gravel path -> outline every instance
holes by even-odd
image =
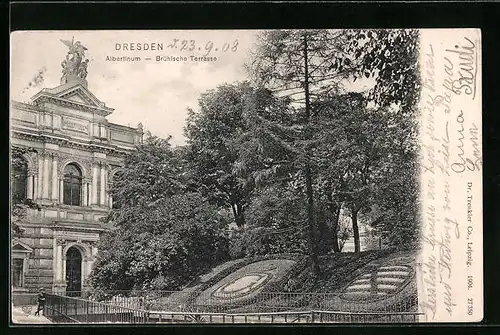
[[[52,324],[52,322],[48,319],[42,315],[38,316],[35,316],[34,314],[36,310],[37,306],[33,304],[30,314],[28,315],[22,310],[21,306],[16,307],[12,307],[12,322],[15,324]]]

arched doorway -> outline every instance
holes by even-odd
[[[68,296],[80,296],[82,288],[81,278],[82,276],[82,255],[80,251],[76,247],[72,246],[67,250],[66,257],[66,280],[67,286],[66,291]]]

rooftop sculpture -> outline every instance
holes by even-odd
[[[62,70],[63,75],[61,79],[61,83],[64,84],[73,79],[81,79],[85,80],[88,73],[87,70],[89,60],[85,59],[85,51],[89,49],[82,45],[80,41],[74,42],[74,37],[71,41],[65,40],[61,40],[69,49],[65,59],[61,64]]]

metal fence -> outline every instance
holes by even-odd
[[[149,322],[183,322],[198,318],[200,322],[248,322],[249,317],[254,322],[293,322],[295,316],[296,322],[305,322],[308,318],[314,322],[414,322],[417,316],[418,304],[416,295],[396,295],[375,300],[348,300],[340,294],[328,293],[299,293],[263,292],[247,296],[225,294],[223,298],[218,298],[212,294],[195,292],[163,291],[103,291],[99,292],[72,292],[73,296],[80,295],[79,299],[62,295],[54,295],[51,301],[56,307],[51,307],[55,312],[81,321],[88,308],[91,315],[118,315],[105,319],[111,322],[121,318],[133,323],[141,322],[140,318],[155,320]],[[99,319],[99,316],[91,316],[92,319]]]
[[[151,311],[120,306],[78,298],[49,294],[47,298],[45,309],[45,316],[57,323],[118,323],[135,324],[158,323],[409,323],[418,322],[419,312],[348,312],[315,310],[299,311],[263,312],[229,312],[225,313],[215,312],[183,311]]]
[[[293,293],[277,292],[260,292],[248,295],[226,294],[220,298],[210,293],[205,292],[167,291],[102,291],[98,292],[82,292],[78,294],[81,298],[127,308],[160,311],[191,312],[276,312],[311,309],[327,311],[344,312],[385,312],[390,313],[415,312],[418,308],[417,294],[409,295],[397,294],[376,299],[356,300],[349,299],[341,294],[333,293],[309,293],[297,292]]]
[[[58,295],[50,294],[46,296],[46,302],[44,312],[45,316],[54,322],[59,323],[147,323],[148,311],[138,310],[83,299]]]

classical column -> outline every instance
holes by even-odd
[[[33,195],[33,200],[36,200],[38,197],[39,192],[38,191],[38,174],[35,173],[33,176],[33,191],[34,197]]]
[[[64,255],[62,255],[62,266],[61,270],[62,274],[62,282],[65,283],[66,283],[66,256]]]
[[[62,282],[63,280],[62,260],[62,243],[59,239],[56,244],[56,264],[55,268],[56,276],[56,281],[58,282]]]
[[[50,183],[49,174],[49,155],[44,155],[43,176],[42,184],[43,190],[43,199],[49,199],[49,187]]]
[[[98,168],[96,164],[93,164],[92,167],[92,175],[93,173],[92,180],[92,200],[91,204],[97,204],[97,195],[98,189],[97,191],[98,172]]]
[[[87,181],[84,179],[82,183],[83,193],[83,198],[82,202],[83,206],[88,206],[87,201]]]
[[[108,181],[109,172],[109,168],[106,164],[104,169],[105,191],[105,206],[109,206],[109,184],[108,186],[109,180]]]
[[[65,273],[64,275],[65,267],[63,253],[62,251],[64,247],[65,243],[65,239],[56,238],[54,242],[54,263],[53,261],[54,280],[53,287],[55,292],[59,292],[60,293],[65,291],[66,284],[65,281]]]
[[[28,176],[27,181],[27,199],[33,199],[33,181],[34,177],[32,173],[31,172]]]
[[[90,183],[87,183],[88,187],[88,197],[87,206],[90,206],[92,201],[93,188],[92,183],[88,182]]]
[[[37,198],[40,199],[43,197],[43,191],[42,193],[43,186],[42,188],[43,182],[43,155],[42,153],[38,153],[38,176],[36,192],[37,192]]]
[[[106,185],[105,182],[106,168],[104,164],[101,164],[100,169],[100,205],[104,206],[106,205],[105,196],[105,189]]]
[[[52,191],[51,189],[52,195],[52,200],[54,201],[58,201],[59,199],[59,190],[58,171],[58,166],[57,157],[54,155],[52,155],[52,187],[51,185]]]
[[[64,177],[62,176],[60,176],[58,180],[59,182],[59,199],[60,203],[64,203]]]
[[[81,266],[81,285],[82,285],[81,289],[82,291],[84,290],[83,286],[85,285],[88,274],[87,271],[88,257],[85,255],[83,255]]]

